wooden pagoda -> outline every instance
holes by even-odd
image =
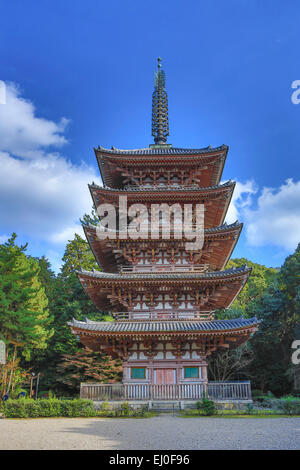
[[[172,232],[167,240],[160,235],[154,239],[142,233],[136,240],[117,233],[114,239],[99,239],[95,225],[84,225],[85,235],[101,270],[90,272],[82,270],[77,273],[82,286],[99,309],[112,314],[116,319],[112,322],[78,321],[74,319],[70,324],[73,333],[79,337],[81,342],[94,350],[101,350],[123,359],[123,384],[147,384],[151,385],[180,384],[207,384],[207,358],[213,351],[236,347],[244,343],[258,327],[257,319],[214,320],[214,310],[228,308],[246,283],[251,270],[246,266],[235,269],[223,270],[241,234],[242,224],[236,222],[228,226],[224,221],[235,185],[232,180],[220,185],[222,173],[228,150],[225,145],[215,148],[208,147],[199,149],[176,148],[166,143],[169,132],[167,94],[165,88],[165,76],[159,61],[153,96],[152,121],[152,133],[155,143],[144,149],[128,150],[96,148],[95,152],[104,186],[89,185],[94,204],[97,208],[107,202],[117,208],[120,195],[126,195],[128,205],[143,203],[148,209],[154,203],[189,205],[204,204],[204,244],[200,250],[187,251],[185,239],[177,240]]]

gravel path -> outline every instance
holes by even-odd
[[[300,449],[300,418],[229,419],[213,418],[182,418],[166,415],[146,419],[61,418],[29,419],[0,419],[0,449],[75,449],[142,450],[146,449],[155,450],[230,449]]]

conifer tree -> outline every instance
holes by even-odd
[[[45,349],[49,340],[53,333],[51,326],[51,318],[47,309],[48,302],[44,289],[41,284],[38,276],[39,270],[37,261],[32,258],[25,255],[27,245],[19,246],[15,244],[16,235],[14,232],[12,236],[5,244],[0,245],[0,338],[6,343],[7,351],[7,359],[12,354],[10,377],[8,384],[8,392],[10,387],[12,377],[18,354],[21,354],[28,360],[31,354],[34,349]]]

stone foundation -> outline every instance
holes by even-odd
[[[123,401],[96,401],[94,402],[96,409],[101,409],[102,403],[108,403],[108,409],[112,410],[120,408],[123,403],[129,403],[130,406],[135,409],[140,409],[146,406],[149,411],[153,410],[158,411],[170,411],[170,412],[179,410],[183,411],[185,409],[196,409],[196,405],[199,400],[195,401],[187,400],[178,400],[170,401],[172,400],[144,401],[134,401],[130,400],[129,402]],[[248,405],[252,405],[254,401],[250,400],[214,400],[215,403],[218,410],[246,410]]]

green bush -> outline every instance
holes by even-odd
[[[61,403],[59,399],[52,398],[48,399],[43,398],[45,399],[40,399],[35,401],[39,404],[39,416],[42,417],[53,417],[60,416],[61,414]]]
[[[4,415],[5,417],[14,418],[27,418],[29,417],[26,405],[27,400],[25,399],[20,399],[18,400],[7,400],[4,404]]]
[[[277,409],[284,414],[295,415],[300,415],[300,399],[292,397],[285,397],[287,398],[282,398],[277,400]]]
[[[217,410],[216,411],[216,406],[214,402],[213,401],[206,398],[203,398],[201,402],[200,401],[196,403],[196,406],[199,412],[200,413],[206,416],[210,416],[215,414]]]
[[[109,403],[107,402],[102,402],[101,407],[101,411],[106,412],[110,411],[109,410]]]
[[[130,411],[130,407],[128,402],[123,402],[125,403],[122,403],[121,407],[121,411],[124,417],[125,416],[129,416]]]
[[[258,405],[265,408],[273,408],[275,403],[278,400],[276,399],[270,398],[270,397],[266,395],[261,395],[263,396],[258,396],[254,399],[257,405]]]
[[[269,408],[276,411],[281,414],[300,415],[300,399],[296,397],[290,396],[279,398],[271,398],[267,396],[260,397],[256,397],[256,404],[263,408]]]
[[[93,401],[78,399],[70,400],[62,400],[55,398],[48,399],[39,399],[35,400],[29,399],[7,400],[4,405],[4,416],[8,418],[25,418],[48,417],[88,417],[97,416],[98,414],[94,407]]]

